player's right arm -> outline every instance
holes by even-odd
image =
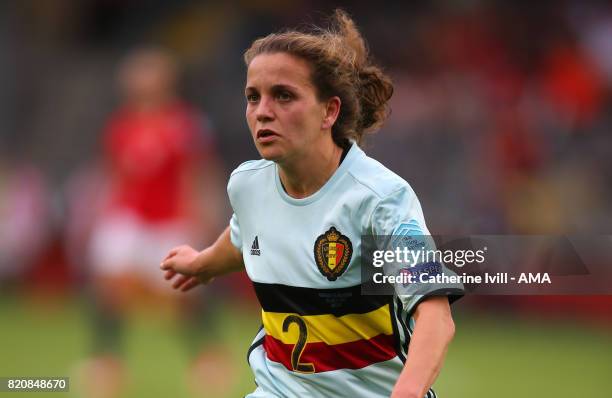
[[[170,280],[177,275],[180,275],[173,281],[173,288],[183,291],[187,291],[200,284],[206,284],[216,277],[244,269],[244,264],[242,254],[232,243],[230,237],[230,229],[228,226],[215,242],[210,246],[200,252],[187,245],[178,246],[170,250],[168,254],[161,263],[160,268],[165,271],[165,279]]]

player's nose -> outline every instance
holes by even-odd
[[[266,121],[273,120],[274,118],[273,102],[270,98],[262,97],[259,102],[256,109],[255,114],[257,121],[261,122]]]

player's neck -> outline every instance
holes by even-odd
[[[168,94],[168,95],[151,96],[143,97],[136,97],[128,99],[128,107],[133,110],[139,113],[146,113],[153,112],[166,107],[176,102],[176,97],[173,95]]]
[[[316,151],[311,151],[299,157],[290,162],[279,163],[280,178],[284,188],[288,195],[294,198],[305,198],[317,192],[332,176],[339,166],[343,151],[342,148],[335,145],[332,140],[332,145],[327,145],[321,150]]]

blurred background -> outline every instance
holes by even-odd
[[[612,5],[605,1],[420,1],[401,4],[393,2],[253,1],[131,0],[19,0],[0,3],[0,349],[0,376],[70,376],[72,397],[88,397],[237,397],[255,389],[244,355],[260,324],[258,304],[244,275],[231,276],[189,295],[173,295],[157,268],[165,252],[179,242],[203,248],[226,226],[231,214],[224,192],[229,173],[241,162],[258,157],[243,119],[245,68],[241,55],[254,39],[282,28],[321,23],[334,7],[341,6],[354,17],[376,59],[394,79],[395,89],[388,123],[365,143],[366,152],[409,181],[419,197],[431,232],[438,234],[561,234],[609,235],[612,222]],[[457,334],[436,387],[442,397],[567,397],[612,394],[612,296],[498,297],[469,297],[455,304]]]

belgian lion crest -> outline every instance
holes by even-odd
[[[316,239],[314,247],[314,257],[319,270],[329,281],[335,281],[338,277],[344,273],[350,262],[353,250],[351,240],[346,236],[341,234],[333,225],[330,229]]]

